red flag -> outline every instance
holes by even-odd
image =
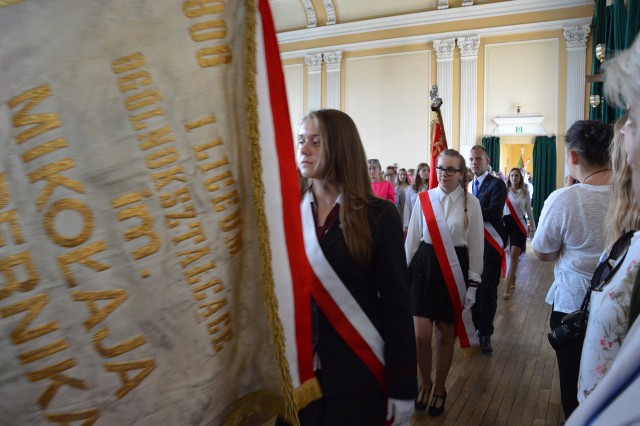
[[[434,121],[432,136],[433,135],[431,146],[430,159],[430,168],[429,189],[435,188],[438,184],[436,169],[438,157],[441,152],[447,149],[447,145],[446,141],[443,137],[441,129],[440,124]]]

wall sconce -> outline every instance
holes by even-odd
[[[594,108],[598,107],[600,105],[601,101],[600,95],[596,95],[591,95],[590,98],[590,105]]]
[[[516,106],[516,110],[518,114],[519,112],[520,114],[522,105],[521,103],[517,103]]]
[[[596,57],[601,63],[604,62],[606,54],[606,48],[605,44],[602,44],[602,43],[597,45],[595,49],[595,53]]]

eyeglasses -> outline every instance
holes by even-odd
[[[621,264],[622,260],[618,261],[618,257],[625,255],[630,245],[631,239],[634,235],[634,231],[629,231],[618,239],[614,244],[611,249],[608,257],[597,266],[592,277],[591,284],[591,290],[601,292],[605,285]]]
[[[436,167],[436,173],[441,174],[446,174],[447,176],[451,176],[455,175],[456,172],[462,172],[462,170],[460,169],[456,169],[452,167],[442,168],[444,167]]]

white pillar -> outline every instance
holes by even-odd
[[[461,62],[460,118],[460,151],[467,159],[467,154],[471,147],[477,143],[476,139],[477,117],[477,58],[480,39],[477,35],[473,37],[464,37],[458,38],[457,43],[460,50]]]
[[[340,77],[341,73],[342,51],[332,52],[324,53],[323,57],[327,67],[326,108],[341,109],[341,81]]]
[[[473,0],[463,0],[462,5],[463,7],[468,6],[472,6],[473,4]]]
[[[443,101],[443,105],[441,109],[447,140],[450,148],[452,141],[452,119],[453,77],[453,51],[455,44],[455,38],[441,40],[434,40],[433,45],[436,52],[437,70],[437,83],[439,91],[439,96]]]
[[[318,54],[305,55],[305,62],[307,66],[308,76],[308,95],[307,110],[315,110],[321,108],[321,76],[322,54],[318,52]]]
[[[448,0],[438,0],[438,4],[437,8],[438,10],[447,9],[449,8],[449,4]]]
[[[586,66],[586,49],[588,37],[590,30],[589,25],[565,27],[564,31],[567,47],[567,77],[566,122],[566,130],[576,121],[584,119],[584,108],[586,96],[585,86],[586,82],[585,72]]]

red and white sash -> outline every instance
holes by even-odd
[[[500,254],[501,258],[501,276],[504,277],[506,276],[506,262],[507,262],[503,239],[497,231],[490,222],[484,221],[484,236],[486,241]]]
[[[455,321],[455,332],[459,339],[462,348],[478,345],[478,340],[470,311],[463,309],[466,286],[464,277],[452,240],[451,234],[446,224],[446,220],[436,191],[421,192],[419,195],[423,212],[432,242],[447,288],[453,306]]]
[[[520,207],[516,201],[512,191],[509,191],[508,196],[506,200],[506,204],[510,212],[512,217],[522,232],[525,236],[525,238],[528,237],[527,225],[524,218],[524,212],[521,211]]]
[[[316,302],[321,310],[345,342],[372,372],[384,390],[386,387],[384,377],[384,340],[373,324],[331,266],[323,253],[317,237],[311,204],[313,197],[310,190],[302,200],[301,209],[304,243],[307,257],[316,277],[312,285],[312,293]]]

